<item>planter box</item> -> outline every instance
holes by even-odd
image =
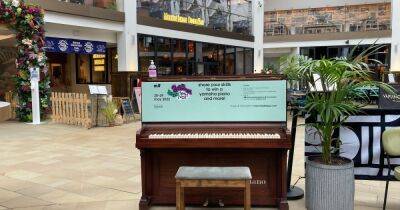
[[[354,179],[354,165],[352,160],[348,160],[348,163],[341,165],[326,165],[313,161],[312,157],[308,157],[306,163],[306,206],[308,210],[354,210],[354,188],[355,184]]]
[[[95,7],[106,8],[108,8],[115,4],[115,0],[93,0],[93,3]]]

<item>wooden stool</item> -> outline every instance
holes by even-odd
[[[176,206],[177,210],[185,210],[184,193],[184,187],[204,187],[237,188],[244,188],[244,210],[251,210],[251,200],[250,181],[252,178],[250,170],[248,167],[180,167],[177,172],[175,177],[176,179]]]

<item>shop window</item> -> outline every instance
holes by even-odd
[[[46,55],[48,59],[48,63],[47,64],[49,69],[49,73],[51,84],[50,82],[51,87],[55,90],[63,90],[64,86],[70,85],[70,76],[69,72],[66,71],[67,55],[68,54],[60,53],[46,52]]]
[[[171,67],[172,62],[171,55],[171,39],[167,38],[158,37],[157,39],[156,52],[156,62],[157,70],[158,74],[163,75],[170,75],[174,73],[172,70],[172,65]]]
[[[219,49],[219,45],[216,44],[204,43],[203,42],[202,47],[203,51],[202,51],[204,66],[204,71],[206,75],[221,75],[222,73],[222,69],[220,63],[221,62],[220,57],[223,56],[223,50],[221,54],[221,50]]]
[[[245,50],[245,74],[253,74],[254,70],[253,65],[253,49],[247,48]]]
[[[172,40],[173,50],[173,63],[174,71],[175,75],[186,75],[187,71],[187,65],[186,61],[187,57],[186,50],[187,46],[186,45],[186,41],[184,40],[180,40],[174,39]]]
[[[236,50],[236,74],[240,75],[243,74],[244,74],[244,48],[237,47]]]
[[[90,76],[90,55],[78,55],[77,58],[77,82],[78,84],[82,84],[91,83]]]
[[[225,52],[225,75],[234,75],[235,73],[235,48],[233,47],[226,47]]]
[[[108,83],[108,76],[107,61],[107,56],[104,54],[98,54],[88,55],[84,54],[86,55],[77,55],[76,57],[77,69],[76,80],[77,84],[104,84]]]
[[[187,50],[188,70],[188,74],[191,75],[195,75],[196,73],[196,43],[192,41],[187,41]]]
[[[151,60],[155,60],[155,48],[154,39],[152,36],[140,35],[139,36],[138,42],[139,58],[138,62],[139,66],[139,71],[147,71],[148,68]]]

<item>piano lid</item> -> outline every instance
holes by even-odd
[[[186,77],[186,79],[157,79],[144,81],[142,84],[142,123],[165,122],[282,122],[286,122],[286,80],[274,78],[272,81],[266,77],[250,78],[246,80],[242,77],[238,79],[234,77],[230,78],[203,80],[191,79]]]

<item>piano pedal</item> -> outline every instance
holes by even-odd
[[[224,204],[222,200],[220,199],[219,198],[218,203],[219,207],[224,207]]]
[[[203,204],[203,207],[208,207],[209,203],[209,200],[207,198]]]

